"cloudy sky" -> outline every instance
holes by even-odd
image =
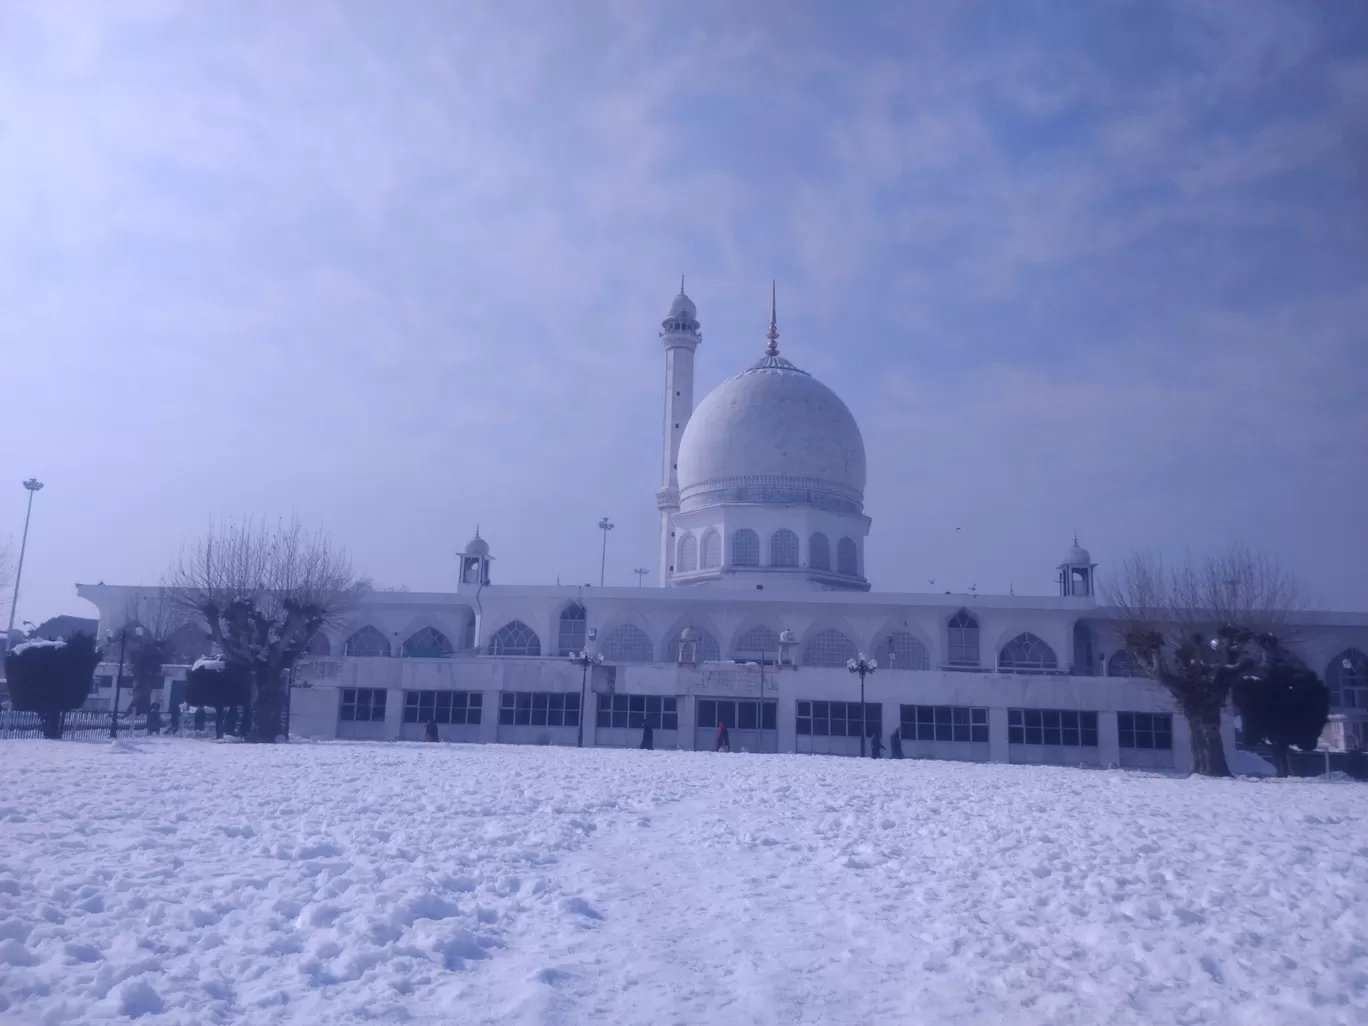
[[[35,504],[19,618],[87,611],[74,582],[155,582],[178,547],[224,515],[290,516],[330,532],[378,582],[434,591],[453,586],[454,555],[480,523],[503,583],[596,582],[600,516],[610,515],[609,583],[633,584],[632,567],[655,567],[662,364],[657,331],[683,271],[703,325],[698,396],[759,355],[775,277],[784,354],[834,387],[862,424],[868,451],[869,574],[877,590],[1052,591],[1054,566],[1076,531],[1105,570],[1134,548],[1201,553],[1238,537],[1302,574],[1319,605],[1368,609],[1368,9],[1358,0],[1299,3],[698,2],[276,2],[0,2],[0,526],[18,548],[28,475],[47,483]]]

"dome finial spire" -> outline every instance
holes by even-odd
[[[681,273],[681,279],[680,290],[679,295],[685,295],[685,277],[684,273]]]
[[[771,311],[769,329],[766,336],[768,340],[766,352],[772,356],[778,353],[777,343],[779,336],[777,330],[776,307],[776,291],[775,280],[772,278]]]

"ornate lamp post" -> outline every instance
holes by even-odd
[[[638,587],[641,588],[645,576],[650,573],[649,569],[643,568],[634,568],[633,573],[638,576]]]
[[[848,671],[859,676],[860,684],[861,722],[860,756],[864,757],[866,753],[866,744],[867,730],[865,700],[865,680],[867,676],[873,675],[877,668],[877,661],[872,659],[866,659],[863,653],[859,653],[855,659],[848,660],[847,665]]]
[[[23,487],[29,492],[24,526],[11,603],[7,632],[5,636],[4,651],[8,651],[16,613],[26,547],[27,536],[31,514],[33,498],[35,493],[44,487],[43,483],[35,478],[31,478],[23,481]]]
[[[600,654],[592,654],[587,651],[581,651],[570,655],[570,661],[582,667],[581,698],[577,737],[577,747],[583,748],[583,730],[584,720],[587,714],[587,675],[590,667],[602,664],[604,657]]]
[[[118,720],[120,708],[121,688],[127,638],[130,632],[127,623],[118,631],[119,645],[119,659],[117,664],[113,709],[111,718],[110,739],[118,739]],[[134,637],[141,639],[145,633],[143,626],[137,626],[132,631]],[[106,641],[112,641],[114,636],[111,632],[106,631]]]
[[[598,526],[603,533],[603,538],[601,560],[601,564],[600,587],[603,587],[606,563],[606,543],[608,534],[615,526],[606,516],[599,521]]]

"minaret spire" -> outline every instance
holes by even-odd
[[[685,277],[684,273],[681,273],[680,296],[685,295]]]
[[[775,280],[772,278],[771,311],[769,329],[766,336],[768,340],[766,352],[769,356],[777,355],[778,351],[777,343],[779,336],[777,329],[776,306],[776,291]]]

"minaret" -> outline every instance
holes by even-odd
[[[665,391],[663,450],[661,486],[656,493],[660,515],[659,585],[667,586],[674,560],[670,518],[679,511],[679,496],[677,466],[681,438],[693,410],[694,353],[701,340],[695,305],[684,292],[684,281],[681,275],[681,288],[672,303],[659,335],[665,348]]]

